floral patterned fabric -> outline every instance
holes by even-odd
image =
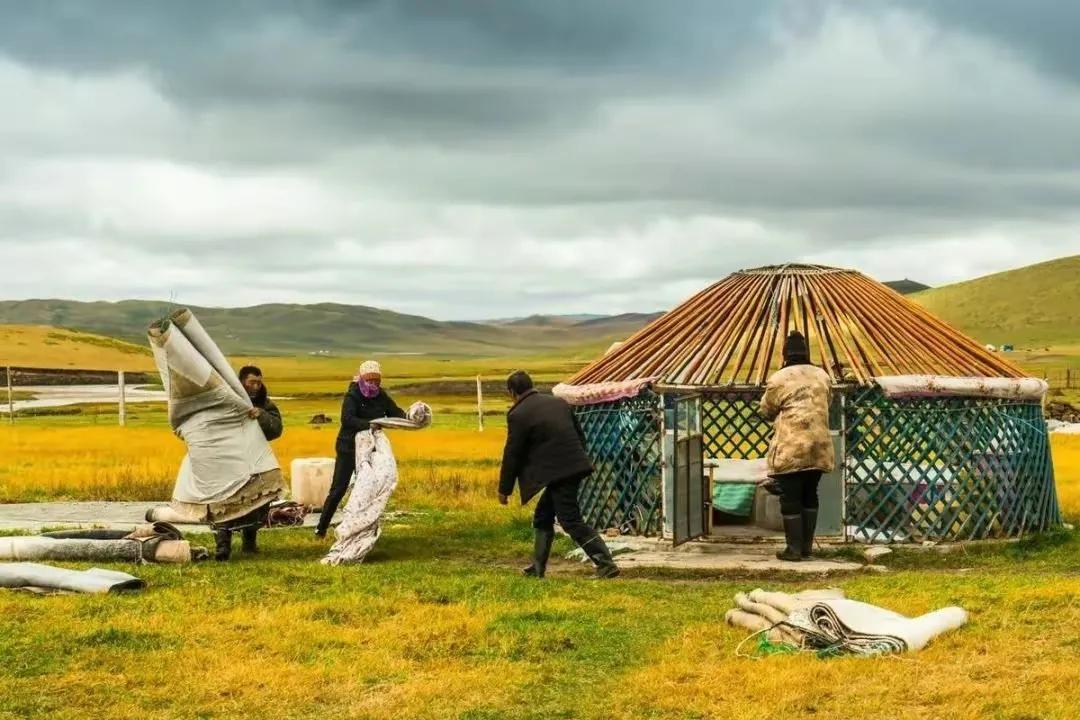
[[[356,456],[356,468],[353,478],[353,486],[345,511],[345,517],[335,530],[336,542],[321,562],[328,565],[361,563],[374,546],[381,533],[380,519],[396,486],[398,477],[396,463],[387,434],[378,429],[358,432],[355,439]]]

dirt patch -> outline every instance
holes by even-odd
[[[1076,423],[1080,422],[1080,409],[1070,403],[1063,401],[1050,401],[1046,407],[1045,414],[1048,419],[1056,420],[1068,423]]]

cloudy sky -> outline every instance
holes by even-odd
[[[537,312],[616,312],[664,308],[735,269],[779,262],[806,261],[855,267],[882,279],[912,278],[936,285],[1080,251],[1080,3],[1043,0],[787,2],[697,0],[374,1],[285,1],[0,0],[0,298],[60,297],[78,299],[162,298],[206,305],[334,301],[375,305],[447,319],[496,317]]]

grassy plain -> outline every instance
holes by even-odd
[[[142,594],[119,597],[0,595],[0,718],[169,718],[308,717],[492,719],[724,718],[754,720],[760,717],[1026,719],[1073,719],[1080,699],[1078,535],[1065,532],[1007,547],[984,547],[946,556],[897,552],[889,574],[794,582],[789,578],[753,579],[695,573],[639,572],[609,583],[586,582],[577,564],[558,560],[548,581],[532,583],[515,572],[530,548],[528,520],[523,512],[470,503],[462,511],[418,504],[408,500],[409,513],[387,525],[375,551],[363,566],[329,569],[316,563],[326,546],[299,529],[264,532],[261,554],[220,565],[137,568],[150,585]],[[735,656],[743,634],[722,624],[733,593],[760,585],[794,590],[826,583],[840,584],[849,595],[911,614],[958,603],[973,613],[971,626],[941,639],[918,656],[873,660],[772,657],[757,662]]]
[[[1063,531],[1013,544],[973,546],[947,556],[900,550],[886,560],[891,573],[796,581],[790,577],[753,578],[688,572],[637,571],[610,583],[586,582],[582,566],[559,560],[547,582],[530,582],[516,574],[531,545],[528,509],[498,506],[491,500],[504,433],[505,397],[486,396],[486,431],[477,433],[474,397],[454,394],[426,396],[436,411],[435,428],[391,435],[402,474],[391,508],[404,513],[388,523],[376,549],[363,566],[327,569],[317,562],[328,546],[301,529],[263,532],[261,554],[221,565],[124,567],[148,580],[149,588],[138,595],[41,597],[0,592],[0,718],[267,718],[600,719],[754,720],[763,717],[1049,720],[1075,718],[1080,693],[1080,533]],[[57,499],[167,499],[184,447],[169,431],[162,406],[129,407],[129,427],[116,427],[115,407],[86,407],[74,415],[20,417],[15,427],[0,424],[0,502]],[[851,596],[911,614],[957,603],[972,612],[972,624],[913,657],[868,660],[781,656],[755,661],[735,656],[744,634],[723,624],[733,593],[761,586],[792,590],[825,584],[841,585]],[[353,365],[340,359],[259,359],[274,392],[295,398],[282,401],[287,431],[273,446],[285,469],[293,457],[331,455],[336,426],[309,426],[315,412],[338,417],[338,397]],[[501,377],[518,363],[492,360],[451,363],[426,358],[396,357],[383,359],[391,385]],[[1060,501],[1069,520],[1080,521],[1080,436],[1053,437]],[[555,380],[574,370],[576,360],[542,359],[519,361],[542,378]],[[417,397],[400,392],[402,404]],[[555,550],[571,549],[562,538]]]
[[[89,370],[130,370],[151,371],[154,367],[152,356],[148,347],[133,344],[107,337],[48,326],[10,325],[0,324],[0,366],[59,368],[67,368]]]

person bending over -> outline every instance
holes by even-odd
[[[596,566],[595,578],[610,578],[618,575],[619,571],[603,538],[583,520],[578,500],[580,484],[592,474],[593,468],[585,449],[584,434],[569,405],[563,399],[537,393],[529,375],[522,370],[509,375],[507,386],[513,404],[507,415],[508,433],[502,461],[498,491],[499,503],[506,505],[516,483],[523,505],[539,493],[533,519],[534,535],[533,563],[522,571],[527,575],[543,579],[554,538],[554,525],[556,518],[560,525],[583,550]]]

